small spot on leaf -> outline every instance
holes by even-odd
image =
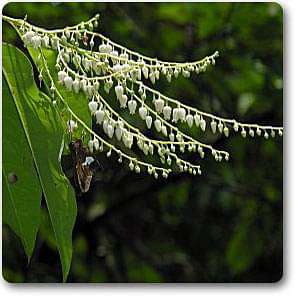
[[[18,179],[16,174],[14,173],[9,173],[7,177],[8,178],[8,182],[11,184],[12,184],[16,183]]]

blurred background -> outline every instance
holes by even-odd
[[[77,199],[78,215],[73,235],[74,248],[72,264],[68,282],[276,282],[282,277],[283,247],[282,221],[283,211],[283,157],[282,138],[267,140],[259,137],[244,139],[239,135],[231,134],[230,138],[201,134],[201,141],[212,144],[217,148],[227,150],[231,155],[230,162],[218,163],[208,157],[202,161],[203,175],[194,177],[187,174],[174,174],[167,180],[155,180],[144,174],[134,174],[118,164],[115,159],[98,158],[104,168],[96,174],[90,191]],[[170,84],[163,79],[155,86],[163,93],[208,112],[242,121],[278,126],[283,125],[283,13],[279,4],[271,3],[58,3],[8,3],[3,10],[3,14],[23,19],[26,14],[30,23],[47,28],[58,28],[79,23],[90,18],[97,13],[101,15],[99,31],[118,43],[147,55],[178,62],[197,60],[218,50],[220,54],[216,65],[203,74],[192,75],[190,79],[179,78]],[[3,225],[3,276],[11,282],[61,282],[60,262],[47,212],[43,200],[42,220],[33,257],[28,265],[20,241],[7,226]],[[3,40],[24,49],[13,30],[3,22]],[[191,133],[199,137],[198,129]],[[64,168],[68,169],[67,158]]]

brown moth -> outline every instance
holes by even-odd
[[[93,175],[96,169],[92,165],[95,161],[97,164],[97,168],[99,163],[90,155],[88,149],[83,145],[82,140],[79,139],[70,143],[69,146],[73,162],[73,174],[75,183],[78,188],[79,186],[81,193],[85,193],[89,190]]]

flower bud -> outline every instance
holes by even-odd
[[[241,134],[243,138],[245,138],[247,134],[246,130],[243,128],[242,129]]]
[[[228,127],[225,127],[223,131],[225,136],[228,137],[229,135],[229,131]]]
[[[235,132],[238,132],[239,128],[239,126],[237,122],[235,120],[234,123],[233,128]]]
[[[269,137],[269,135],[267,131],[265,131],[264,136],[265,139],[268,139]]]
[[[222,122],[220,121],[218,125],[218,129],[221,134],[223,131],[223,127],[224,127]]]
[[[213,119],[211,122],[211,129],[214,134],[216,133],[216,128],[217,124]]]

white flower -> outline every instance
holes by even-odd
[[[67,75],[68,74],[64,71],[59,71],[58,74],[58,79],[62,84],[64,80],[64,79]]]
[[[158,100],[157,98],[154,102],[155,108],[158,113],[162,113],[164,106],[164,102],[160,97]]]
[[[180,142],[182,141],[182,135],[179,133],[177,133],[176,136],[177,141]]]
[[[31,31],[26,32],[23,36],[24,44],[27,45],[31,45],[32,38],[35,36],[35,32]]]
[[[157,118],[154,122],[155,127],[158,132],[162,131],[161,130],[161,121],[158,119]]]
[[[70,76],[66,76],[63,81],[67,89],[70,91],[72,90],[73,82],[72,78]]]
[[[99,89],[100,84],[99,83],[98,81],[95,81],[93,84],[94,91],[98,91]]]
[[[180,108],[178,108],[178,117],[182,122],[185,121],[186,114],[186,110],[182,107]]]
[[[149,76],[149,78],[153,85],[155,82],[155,78],[156,80],[155,73],[153,72],[151,72]]]
[[[94,93],[94,88],[90,83],[90,81],[86,87],[86,91],[85,91],[88,97],[91,98]]]
[[[148,78],[149,71],[147,67],[145,65],[142,69],[143,74],[146,79]]]
[[[139,109],[139,114],[142,120],[145,120],[147,115],[147,109],[143,106],[142,105]]]
[[[57,49],[59,44],[59,40],[57,36],[55,36],[51,38],[51,45],[54,50],[56,50]]]
[[[97,110],[98,106],[98,103],[95,101],[93,100],[89,102],[88,107],[89,105],[89,111],[90,109],[91,114],[95,114]]]
[[[68,129],[68,131],[72,133],[77,127],[77,123],[75,121],[71,120],[70,119],[67,123]]]
[[[99,48],[98,49],[100,53],[106,53],[107,47],[106,48],[107,45],[103,43],[104,44],[99,45]]]
[[[261,136],[261,132],[262,133],[260,128],[257,128],[256,133],[258,136]]]
[[[169,106],[165,106],[163,109],[163,113],[164,117],[166,120],[170,120],[172,111],[172,108]]]
[[[108,138],[112,138],[114,134],[114,128],[110,123],[107,127],[107,135],[110,137]]]
[[[130,170],[133,171],[134,167],[134,165],[132,161],[130,161],[129,166]]]
[[[198,128],[200,124],[200,118],[199,114],[195,114],[194,118],[195,124]]]
[[[127,103],[128,98],[127,95],[123,94],[119,99],[120,105],[121,108],[125,108]]]
[[[104,87],[104,89],[108,94],[113,84],[113,82],[111,78],[110,79],[110,80],[105,82]]]
[[[104,119],[105,113],[103,110],[97,110],[95,113],[96,118],[96,122],[97,124],[101,124],[102,123]]]
[[[121,96],[122,97],[124,90],[122,85],[118,85],[116,86],[115,87],[115,92],[118,99],[120,100]]]
[[[88,145],[88,146],[90,153],[93,153],[94,143],[94,141],[93,140],[89,140]]]
[[[172,77],[171,73],[168,73],[166,79],[167,77],[167,81],[170,82],[171,82],[172,78]]]
[[[171,120],[175,123],[177,123],[179,119],[179,108],[175,108],[174,110],[173,108],[173,120]]]
[[[73,82],[73,90],[76,92],[74,93],[78,93],[80,89],[80,83],[78,79],[75,79]]]
[[[140,173],[140,168],[137,164],[135,167],[135,171],[136,173]]]
[[[183,77],[188,78],[190,77],[190,72],[186,70],[183,70],[182,73]]]
[[[42,46],[45,48],[47,48],[49,45],[49,37],[46,35],[45,34],[41,41]]]
[[[111,50],[110,55],[115,56],[111,58],[111,59],[114,65],[118,60],[118,58],[119,54],[117,50],[113,50],[115,51],[112,51]]]
[[[132,101],[131,99],[128,103],[128,106],[130,114],[134,114],[136,110],[137,104],[137,102],[136,101],[132,99]]]
[[[93,144],[93,145],[96,151],[100,150],[99,149],[99,140],[95,138],[94,137]]]
[[[189,114],[186,116],[186,121],[189,127],[191,128],[193,125],[194,118],[193,115]]]
[[[202,131],[205,131],[206,127],[206,121],[201,117],[200,123],[200,127]]]
[[[151,144],[149,144],[149,152],[152,156],[154,153],[154,146]]]
[[[38,48],[41,46],[41,37],[38,35],[34,35],[36,36],[33,36],[31,40],[31,45],[32,43],[33,48],[37,49]]]
[[[251,137],[254,137],[255,134],[253,129],[251,128],[250,127],[249,134]]]
[[[85,93],[87,85],[87,81],[84,79],[83,78],[80,82],[80,87]]]
[[[108,124],[109,124],[107,119],[106,118],[103,122],[103,125],[102,125],[104,133],[107,134],[108,134]]]
[[[155,73],[155,77],[158,81],[159,80],[160,74],[159,70],[157,68],[154,72]]]
[[[275,132],[272,128],[271,133],[271,137],[273,137],[274,139],[275,135]]]
[[[122,66],[119,64],[115,64],[117,65],[114,65],[112,69],[114,70],[112,71],[116,73],[121,71],[122,70]]]
[[[176,68],[174,71],[174,74],[175,78],[178,78],[179,72]]]
[[[161,126],[161,131],[163,135],[167,137],[168,136],[167,127],[164,125]]]
[[[123,131],[123,129],[119,126],[118,126],[115,131],[115,134],[118,141],[120,141],[122,137]]]
[[[148,117],[147,115],[145,119],[147,127],[149,129],[150,129],[152,124],[152,118],[149,114]]]
[[[121,59],[128,60],[128,55],[125,51],[124,53],[121,53],[120,56]]]
[[[170,141],[173,142],[174,142],[175,138],[174,133],[171,132],[169,136]]]
[[[269,137],[269,135],[267,131],[265,131],[264,136],[265,139],[268,139]]]

